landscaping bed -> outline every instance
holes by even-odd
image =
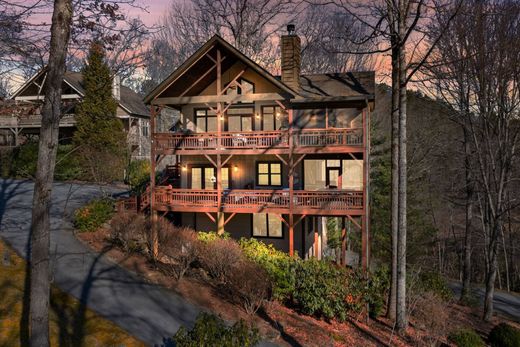
[[[159,230],[159,255],[157,261],[150,261],[147,235],[142,231],[149,227],[149,222],[144,216],[124,213],[114,215],[110,222],[93,231],[76,234],[82,241],[98,252],[102,251],[115,262],[151,282],[168,288],[187,300],[208,310],[231,322],[242,320],[258,328],[263,337],[280,345],[325,346],[413,346],[440,343],[450,344],[447,335],[467,327],[484,337],[501,319],[495,319],[490,323],[482,323],[476,310],[455,304],[439,277],[426,273],[421,276],[421,284],[428,289],[416,299],[410,325],[404,337],[396,336],[389,321],[381,316],[385,301],[379,303],[382,288],[386,287],[384,276],[374,272],[368,284],[354,271],[323,261],[292,258],[254,239],[236,241],[210,233],[196,233],[189,229],[173,227],[168,221],[160,219],[157,226]],[[374,319],[366,319],[366,303],[370,304],[370,314]]]

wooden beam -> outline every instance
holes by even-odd
[[[230,159],[234,156],[234,154],[230,154],[222,163],[222,166],[225,166]]]
[[[216,65],[214,65],[209,69],[201,76],[186,89],[185,90],[180,96],[181,98],[204,78],[216,68]]]
[[[232,213],[224,222],[224,226],[228,224],[228,223],[236,214],[237,213]]]
[[[287,161],[280,156],[279,154],[275,153],[275,156],[287,166],[288,165]]]
[[[356,221],[354,219],[351,215],[347,215],[347,218],[355,225],[361,230],[362,230],[362,228],[360,224]]]
[[[288,228],[289,226],[289,225],[287,221],[285,220],[281,214],[275,214],[275,216],[281,220]]]
[[[342,226],[341,233],[341,257],[340,264],[344,266],[346,265],[346,257],[347,239],[347,235],[346,228],[345,217],[341,217],[341,228]]]
[[[152,105],[183,104],[192,104],[217,103],[224,102],[222,103],[244,102],[267,101],[285,100],[285,97],[277,93],[252,93],[254,94],[236,95],[238,96],[228,95],[217,95],[197,96],[167,97],[157,98],[152,101]]]
[[[220,91],[219,95],[221,95],[225,93],[233,84],[237,82],[237,81],[243,74],[247,70],[247,66],[246,68],[242,69],[235,77],[232,81],[227,84],[226,87],[225,87]]]
[[[306,216],[306,214],[304,214],[300,216],[299,219],[298,218],[294,224],[294,226],[297,226]]]
[[[217,167],[217,164],[208,154],[204,153],[204,155],[207,159],[207,160],[211,162],[213,166]]]
[[[208,217],[211,221],[215,223],[216,221],[216,219],[208,212],[204,212]]]
[[[281,103],[281,101],[277,100],[274,101],[284,110],[287,110],[286,106]]]
[[[296,167],[296,164],[297,166],[299,162],[300,163],[302,159],[306,156],[306,154],[302,154],[301,157],[294,162],[293,166]]]
[[[44,100],[44,95],[34,95],[30,96],[19,96],[15,97],[15,100],[22,101],[33,101]],[[64,99],[79,99],[81,95],[77,94],[62,94],[61,97],[62,101]]]

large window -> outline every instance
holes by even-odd
[[[195,111],[195,115],[197,132],[217,132],[217,117],[215,113],[210,111],[206,109],[200,109]]]
[[[262,130],[266,131],[270,131],[277,130],[288,127],[288,118],[287,113],[282,110],[280,106],[262,106]]]
[[[216,183],[216,171],[214,167],[191,167],[191,189],[197,189],[212,190],[217,188]],[[228,167],[223,167],[221,172],[222,180],[222,189],[229,189],[230,184],[229,169]]]
[[[282,186],[282,179],[281,162],[257,162],[257,186]]]
[[[253,214],[253,237],[266,237],[279,238],[283,237],[282,227],[282,223],[280,219],[276,215],[270,214],[261,213]]]
[[[227,120],[227,131],[233,132],[250,131],[254,131],[253,112],[253,108],[249,107],[233,108],[228,109],[226,116]]]
[[[363,186],[363,160],[359,159],[339,160],[340,159],[327,160],[323,159],[319,160],[314,160],[304,160],[304,190],[311,190],[334,189],[361,190]]]
[[[230,95],[234,96],[239,95],[244,95],[254,93],[254,84],[251,82],[242,78],[238,78],[238,83],[240,85],[234,85],[229,87],[226,91],[226,95]]]

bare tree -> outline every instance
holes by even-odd
[[[49,333],[49,312],[50,278],[49,258],[50,244],[50,211],[53,177],[57,151],[59,122],[61,114],[61,88],[65,67],[65,62],[71,30],[73,8],[71,0],[55,0],[52,19],[48,77],[45,83],[45,99],[42,111],[42,115],[37,166],[32,211],[30,269],[31,273],[30,338],[30,346],[50,346]]]

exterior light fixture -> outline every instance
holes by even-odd
[[[182,167],[182,171],[187,171],[187,165],[183,165]]]
[[[237,172],[238,171],[238,167],[239,166],[235,165],[233,167],[234,172]]]
[[[260,119],[260,114],[258,113],[255,114],[256,119]]]

